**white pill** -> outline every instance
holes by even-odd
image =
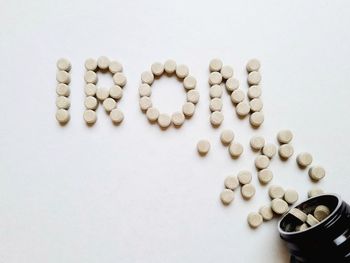
[[[221,132],[220,138],[222,143],[226,145],[231,143],[233,141],[234,137],[234,132],[232,130],[226,129]]]
[[[250,183],[252,179],[252,175],[250,171],[244,170],[243,170],[238,173],[237,177],[240,183],[241,184],[243,185],[248,184]]]
[[[124,114],[118,109],[114,108],[116,109],[113,109],[110,113],[110,117],[113,122],[113,123],[118,124],[122,122],[124,118]]]
[[[211,60],[209,64],[209,69],[211,72],[214,71],[220,71],[223,65],[222,61],[220,59],[216,58],[215,58]]]
[[[251,184],[247,184],[243,185],[241,189],[241,193],[243,197],[243,198],[248,199],[252,198],[255,194],[256,191],[254,186]]]
[[[183,114],[187,117],[191,117],[194,114],[195,110],[195,106],[194,104],[190,102],[187,102],[183,105],[182,110]]]
[[[314,217],[319,221],[321,221],[328,217],[330,215],[330,211],[328,207],[323,205],[318,205],[315,209],[314,213]]]
[[[149,108],[152,107],[152,102],[150,98],[146,96],[145,97],[141,97],[139,101],[139,105],[141,110],[144,111],[145,111]]]
[[[146,84],[147,83],[142,83],[139,87],[139,93],[140,97],[147,96],[147,97],[151,96],[152,91],[150,85]]]
[[[283,198],[285,193],[284,189],[281,186],[273,185],[269,187],[268,193],[271,199],[274,199],[279,198],[279,199]]]
[[[215,111],[211,113],[210,117],[210,121],[213,126],[220,126],[224,119],[224,115],[219,111]]]
[[[324,191],[322,189],[318,188],[312,188],[314,189],[310,189],[308,192],[308,196],[309,198],[317,196],[324,194]]]
[[[233,75],[233,68],[229,66],[226,65],[222,67],[220,71],[221,74],[224,79],[228,79],[232,77]]]
[[[119,72],[118,72],[113,75],[113,80],[115,84],[121,87],[124,87],[126,85],[127,81],[126,77],[123,73]]]
[[[295,230],[298,231],[304,231],[308,229],[308,226],[305,222],[304,224],[297,226]]]
[[[195,88],[197,83],[196,79],[192,76],[188,75],[190,76],[185,77],[183,83],[184,88],[188,90],[194,89]]]
[[[287,189],[286,191],[285,189],[284,200],[289,204],[295,204],[293,203],[297,202],[298,198],[299,197],[297,192],[296,191],[291,189]]]
[[[271,206],[264,205],[266,206],[262,206],[259,210],[259,214],[262,216],[263,220],[268,221],[272,219],[273,217],[273,212],[271,208]]]
[[[200,96],[199,92],[197,90],[191,89],[193,90],[189,90],[186,95],[187,97],[187,101],[192,103],[194,104],[198,103]]]
[[[308,166],[312,163],[313,160],[312,155],[306,152],[303,152],[299,154],[298,155],[296,159],[297,162],[300,167],[304,168]]]
[[[306,222],[307,218],[307,214],[306,214],[302,211],[301,210],[296,208],[293,208],[288,212],[302,222]]]
[[[117,61],[111,61],[109,65],[109,71],[113,74],[118,73],[116,72],[121,72],[123,71],[123,67],[122,64]]]
[[[173,112],[171,119],[172,123],[176,126],[180,126],[184,123],[185,119],[185,115],[181,112],[175,112],[174,114]]]
[[[313,226],[318,224],[319,222],[313,215],[309,214],[308,213],[306,222],[309,226]]]
[[[264,147],[265,143],[265,139],[263,137],[259,136],[253,136],[250,141],[250,145],[253,150],[260,150]]]
[[[164,129],[168,127],[171,123],[171,119],[169,115],[165,114],[160,114],[157,120],[158,121],[158,125],[162,128]]]
[[[70,74],[68,72],[64,71],[61,71],[61,70],[56,73],[56,78],[57,82],[67,84],[71,83],[70,82]]]
[[[246,66],[247,71],[250,72],[255,71],[259,71],[260,67],[260,63],[259,60],[255,59],[250,59],[252,60],[249,60]]]
[[[232,190],[228,189],[225,189],[221,192],[220,197],[220,198],[223,204],[228,205],[234,200],[234,192]]]
[[[86,84],[84,88],[84,93],[85,91],[86,96],[95,96],[97,91],[97,88],[95,84],[89,83],[87,84]]]
[[[257,98],[253,99],[249,102],[251,111],[256,112],[261,111],[263,107],[263,103],[261,99],[260,98]]]
[[[187,77],[189,73],[189,70],[187,66],[183,64],[179,64],[181,65],[177,65],[176,69],[175,73],[176,71],[176,76],[181,79],[183,79]]]
[[[283,214],[288,211],[288,203],[283,200],[279,198],[278,198],[271,200],[271,207],[274,212],[279,215]]]
[[[250,115],[250,119],[249,120],[251,125],[255,127],[257,127],[261,126],[264,121],[264,114],[261,112],[255,112]]]
[[[59,123],[63,124],[68,122],[70,118],[70,114],[69,114],[68,110],[64,109],[58,109],[56,112],[56,118]]]
[[[56,88],[56,91],[57,95],[62,96],[66,96],[67,98],[70,94],[70,89],[68,85],[63,83],[59,83]]]
[[[223,103],[221,98],[215,98],[210,100],[210,104],[209,107],[212,112],[217,111],[221,111],[223,106]]]
[[[91,83],[95,84],[96,83],[98,78],[97,79],[97,74],[93,71],[89,71],[91,70],[87,71],[86,70],[84,77],[85,82],[87,83]]]
[[[204,155],[208,153],[210,149],[210,145],[209,141],[205,140],[200,140],[199,142],[198,140],[197,146],[197,150],[199,154]]]
[[[260,214],[255,212],[252,212],[248,214],[247,221],[250,226],[250,227],[255,228],[259,227],[262,223],[263,222],[263,218]]]
[[[294,150],[291,144],[287,143],[289,144],[284,144],[279,147],[279,154],[282,159],[287,159],[291,157],[293,155],[294,151]]]
[[[97,61],[95,59],[89,58],[85,61],[85,67],[87,71],[95,71],[97,68]]]
[[[90,109],[95,110],[97,108],[98,104],[98,102],[96,98],[92,96],[87,96],[85,99],[84,104],[86,108],[86,109]]]
[[[232,142],[230,145],[228,150],[229,150],[230,155],[234,158],[238,158],[243,152],[243,147],[240,143],[236,142]]]
[[[97,99],[101,100],[99,101],[104,101],[105,99],[109,97],[109,89],[105,88],[98,88],[96,92],[96,95]]]
[[[289,130],[282,130],[280,131],[279,131],[277,135],[277,139],[281,144],[285,144],[289,143],[293,139],[293,135],[291,131]]]
[[[234,190],[239,187],[239,182],[236,176],[227,176],[224,181],[224,184],[227,189]]]
[[[147,119],[151,122],[153,122],[157,121],[158,117],[159,117],[159,113],[158,109],[154,108],[155,107],[151,107],[147,109],[146,114]]]
[[[208,80],[210,85],[212,85],[221,84],[222,80],[222,75],[218,72],[213,72],[212,73],[211,72],[209,76],[209,80]]]
[[[264,155],[260,155],[255,158],[255,164],[256,168],[261,170],[266,168],[268,167],[270,163],[270,159],[266,156]]]
[[[176,70],[176,66],[177,66],[176,62],[173,60],[167,60],[164,64],[164,68],[165,72],[169,74],[173,74]]]
[[[219,85],[213,85],[209,90],[209,94],[211,98],[221,98],[223,93],[223,88]]]
[[[261,79],[261,74],[259,72],[255,71],[248,73],[248,84],[251,85],[258,85],[260,83]]]
[[[97,64],[98,68],[99,68],[103,70],[108,69],[109,67],[110,61],[107,57],[103,56],[99,57],[97,60]]]
[[[146,83],[147,84],[152,85],[152,84],[154,80],[154,76],[152,72],[148,71],[144,71],[141,75],[141,79],[142,83]]]
[[[237,90],[239,87],[239,83],[238,79],[232,77],[228,79],[227,79],[226,83],[226,87],[227,91],[232,92],[235,90]]]
[[[308,173],[311,179],[315,181],[318,181],[325,177],[325,171],[323,167],[319,166],[314,166],[309,169]]]
[[[69,60],[64,58],[59,58],[56,64],[56,65],[59,70],[65,71],[69,72],[71,68],[71,64]]]
[[[237,104],[238,103],[242,102],[244,100],[245,96],[244,92],[242,90],[238,89],[234,91],[233,91],[231,95],[231,100],[232,102]]]
[[[258,172],[258,177],[259,181],[263,184],[268,184],[273,178],[273,174],[271,170],[269,169],[263,169]]]
[[[151,70],[154,76],[161,76],[163,74],[164,70],[164,66],[163,64],[159,62],[156,62],[151,65]]]
[[[258,98],[261,96],[262,92],[261,87],[257,85],[253,85],[248,88],[248,93],[247,93],[249,98],[251,99]]]
[[[275,145],[270,143],[267,144],[263,146],[262,151],[263,155],[264,155],[270,158],[270,159],[274,157],[276,155],[277,149]]]
[[[250,111],[250,107],[248,103],[249,102],[243,101],[239,103],[236,106],[236,112],[238,116],[243,117],[248,115]]]
[[[110,88],[109,93],[110,97],[117,100],[121,98],[122,98],[123,94],[123,90],[120,86],[116,85],[114,85]]]
[[[105,110],[105,111],[109,112],[116,108],[117,104],[115,100],[112,98],[108,98],[103,101],[103,106]]]
[[[70,105],[70,99],[64,96],[58,96],[56,99],[56,105],[58,109],[69,109]]]
[[[83,115],[84,119],[87,124],[94,124],[96,122],[97,118],[96,112],[92,110],[85,110],[84,114]]]

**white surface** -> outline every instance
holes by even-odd
[[[258,192],[251,201],[244,201],[237,190],[232,206],[224,207],[219,199],[225,177],[242,169],[254,169],[254,156],[249,148],[249,140],[253,134],[263,134],[269,142],[275,142],[276,131],[288,127],[294,132],[295,157],[284,163],[275,157],[271,166],[275,174],[273,183],[297,190],[302,198],[313,185],[306,172],[296,168],[295,155],[301,151],[309,151],[314,157],[314,162],[327,168],[327,176],[319,185],[327,191],[340,193],[349,203],[350,199],[349,133],[349,74],[350,70],[349,1],[185,1],[43,1],[0,0],[1,119],[0,146],[0,262],[19,263],[168,262],[288,262],[287,252],[277,233],[276,220],[263,224],[258,230],[251,230],[246,223],[247,214],[268,202],[267,188],[260,186],[255,172],[253,180]],[[155,125],[150,125],[138,106],[138,88],[141,73],[157,61],[164,62],[168,57],[189,66],[191,75],[197,78],[201,98],[194,117],[181,128],[162,131]],[[266,119],[262,128],[256,131],[250,128],[248,118],[242,121],[237,118],[228,96],[224,96],[225,119],[221,129],[214,130],[209,124],[208,63],[214,57],[221,57],[225,64],[232,65],[242,84],[246,81],[245,64],[252,56],[261,59],[264,110]],[[85,59],[105,55],[122,63],[128,80],[123,99],[118,105],[126,115],[122,125],[115,127],[100,106],[96,126],[87,128],[82,118],[84,106],[83,76]],[[63,56],[72,61],[71,121],[65,128],[60,127],[55,120],[56,59]],[[185,97],[182,84],[173,79],[162,78],[154,84],[152,97],[154,104],[161,112],[170,113],[180,109]],[[246,150],[240,160],[232,160],[219,138],[222,128],[232,128]],[[207,157],[199,158],[195,144],[202,138],[210,139],[212,148]],[[110,85],[113,79],[102,76],[101,85]]]

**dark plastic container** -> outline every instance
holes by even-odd
[[[293,216],[287,213],[281,220],[278,225],[280,236],[286,243],[291,255],[291,262],[294,263],[305,262],[309,263],[320,262],[332,262],[337,263],[350,262],[350,206],[337,195],[333,194],[326,194],[311,198],[295,207],[302,210],[309,209],[312,211],[318,205],[323,204],[330,208],[331,213],[328,217],[318,224],[303,231],[298,232],[294,232],[295,226],[302,224]]]

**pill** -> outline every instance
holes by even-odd
[[[68,110],[64,109],[58,109],[56,112],[56,118],[59,123],[63,124],[68,122],[70,118],[70,114],[69,114]]]
[[[66,96],[66,97],[70,95],[70,90],[68,85],[63,83],[59,83],[56,88],[56,91],[57,95],[62,96]]]
[[[291,142],[292,138],[293,140],[293,135],[291,131],[289,130],[282,130],[278,132],[277,137],[278,142],[282,144],[286,144],[290,142]]]
[[[241,189],[241,193],[243,197],[243,198],[248,199],[252,198],[255,194],[256,191],[254,186],[253,185],[249,183],[250,184],[247,184],[243,185]]]
[[[200,153],[198,154],[204,155],[208,153],[210,149],[210,144],[208,140],[203,140],[205,139],[198,141],[197,146],[197,151]]]
[[[95,84],[97,81],[97,74],[93,71],[89,71],[91,70],[87,71],[86,70],[84,77],[85,82],[87,83],[91,83]]]
[[[169,74],[173,74],[176,70],[176,66],[177,66],[175,61],[173,60],[167,60],[164,64],[164,68],[165,72]]]
[[[149,108],[152,107],[152,102],[150,98],[146,96],[142,97],[141,97],[139,101],[139,105],[141,110],[144,111],[145,111]]]
[[[309,175],[312,180],[317,181],[321,180],[325,175],[325,171],[323,167],[319,166],[314,166],[310,168],[308,172]]]
[[[271,207],[274,212],[279,215],[283,214],[288,211],[288,203],[283,200],[279,198],[278,198],[271,200]]]
[[[117,104],[116,101],[112,98],[108,98],[103,101],[103,106],[105,110],[105,111],[109,112],[113,110],[115,107],[116,109]]]
[[[171,119],[172,123],[176,126],[180,126],[184,123],[185,119],[185,115],[181,112],[175,112],[174,114],[173,112]]]
[[[274,199],[279,198],[279,199],[283,198],[285,193],[284,189],[281,186],[273,185],[269,187],[268,193],[271,199]]]
[[[194,104],[190,102],[185,102],[182,108],[182,110],[183,114],[187,117],[191,117],[194,114],[195,110],[195,106]]]
[[[263,107],[263,103],[261,99],[259,98],[255,98],[253,99],[249,102],[251,111],[256,112],[261,111]]]
[[[251,125],[255,127],[257,127],[261,126],[264,121],[264,114],[261,112],[255,112],[250,115],[250,119],[249,120]]]
[[[289,144],[284,144],[279,147],[279,154],[282,159],[287,159],[291,157],[293,155],[294,151],[294,150],[291,144],[287,143]]]
[[[117,61],[111,61],[109,65],[109,71],[113,74],[118,73],[116,72],[121,72],[123,71],[123,67],[122,64]]]
[[[229,66],[226,65],[222,67],[220,71],[221,74],[224,79],[228,79],[232,77],[233,75],[233,68]]]
[[[113,123],[118,124],[122,122],[124,118],[124,114],[118,109],[117,108],[113,109],[110,113],[110,117],[113,122]]]
[[[224,115],[219,111],[215,111],[211,113],[210,117],[210,121],[213,126],[218,126],[222,124],[220,123],[222,123],[224,119]]]
[[[238,116],[243,117],[249,114],[250,110],[250,106],[249,106],[248,102],[244,101],[241,102],[236,105],[236,112]]]
[[[255,71],[259,71],[260,67],[260,63],[259,60],[255,59],[250,59],[252,60],[249,60],[246,66],[247,71],[250,72]]]
[[[165,114],[159,114],[157,121],[158,121],[158,125],[162,128],[164,129],[165,128],[169,127],[169,126],[171,123],[171,119],[169,115]]]
[[[221,132],[220,138],[222,143],[226,145],[231,143],[233,141],[234,137],[234,132],[232,130],[226,129]]]
[[[146,96],[150,97],[148,96],[151,96],[151,92],[152,93],[150,85],[146,84],[147,83],[142,83],[139,87],[139,93],[140,97]]]
[[[328,217],[330,215],[330,211],[328,207],[323,205],[318,205],[315,209],[314,213],[313,214],[315,218],[319,221],[321,221]]]
[[[248,93],[247,91],[248,96],[250,99],[259,98],[261,96],[262,92],[261,87],[258,85],[253,85],[248,88]]]
[[[219,85],[213,85],[209,90],[209,94],[211,98],[221,98],[223,93],[223,88]]]
[[[197,83],[196,79],[192,76],[188,75],[190,76],[185,77],[183,83],[184,88],[188,90],[194,89],[195,88]]]
[[[289,212],[289,214],[293,215],[296,218],[302,222],[306,222],[307,218],[307,214],[304,213],[304,212],[297,208],[292,208]]]
[[[156,62],[151,65],[151,70],[154,76],[161,76],[163,74],[164,70],[164,66],[163,64],[159,62]]]
[[[221,84],[222,80],[222,75],[218,72],[213,72],[212,73],[211,72],[209,76],[209,80],[208,80],[210,85],[216,85]]]
[[[234,192],[232,190],[228,189],[225,189],[221,192],[220,197],[220,198],[223,204],[228,205],[234,200]]]
[[[222,99],[218,98],[215,98],[210,100],[210,104],[209,107],[212,112],[217,111],[221,111],[223,106],[223,104]]]
[[[253,136],[250,141],[250,145],[253,150],[260,150],[264,147],[265,143],[265,139],[263,137],[259,136]]]
[[[87,71],[95,71],[97,68],[97,61],[95,59],[89,58],[85,61],[85,67]]]
[[[232,176],[227,176],[224,181],[224,184],[227,189],[234,190],[237,188],[238,188],[239,184],[238,178],[235,176],[234,176],[230,175]]]
[[[157,121],[158,117],[159,117],[159,113],[158,109],[154,108],[155,107],[151,107],[147,109],[146,114],[147,119],[151,122],[153,122]]]
[[[69,60],[64,58],[59,58],[56,64],[56,65],[59,70],[65,71],[69,72],[71,68],[71,64]]]
[[[110,61],[106,56],[102,56],[98,58],[97,61],[97,65],[100,69],[104,70],[108,68],[110,63]]]
[[[252,175],[250,171],[244,170],[243,170],[238,173],[237,177],[240,183],[241,184],[243,185],[248,184],[250,183],[252,179]]]
[[[284,196],[284,200],[289,204],[295,204],[293,203],[297,202],[298,198],[299,197],[297,192],[294,190],[290,189],[286,189],[285,192]]]
[[[126,85],[127,81],[126,77],[123,73],[119,72],[118,72],[113,75],[113,80],[115,84],[121,87],[124,87]]]
[[[309,214],[308,213],[306,222],[310,227],[318,224],[319,222],[313,215]]]
[[[296,227],[296,231],[303,231],[308,229],[308,225],[305,223]]]
[[[68,72],[64,71],[61,71],[61,70],[56,73],[56,78],[57,82],[67,84],[71,83],[70,82],[70,74]]]
[[[263,222],[263,218],[260,214],[255,212],[252,212],[248,214],[247,220],[250,227],[255,228],[259,227],[262,223]]]
[[[273,178],[273,174],[271,170],[269,169],[263,169],[258,172],[258,177],[259,181],[263,184],[268,184]]]
[[[248,84],[251,85],[258,85],[260,83],[261,79],[261,74],[259,72],[255,71],[248,73]]]
[[[141,79],[142,83],[145,83],[150,85],[152,84],[154,80],[154,76],[152,72],[148,71],[144,71],[141,75]]]
[[[183,64],[181,64],[176,67],[176,71],[175,72],[177,77],[181,79],[183,79],[188,76],[189,72],[189,70],[187,66]]]
[[[120,86],[116,85],[114,85],[110,88],[109,93],[110,97],[117,100],[121,98],[122,98],[123,94],[123,90]]]
[[[96,98],[92,96],[87,96],[85,99],[84,104],[86,108],[86,109],[90,109],[95,110],[97,108],[98,104],[98,102]]]
[[[232,142],[230,145],[228,150],[229,150],[230,155],[234,158],[238,158],[243,152],[243,147],[240,143],[236,142]]]
[[[89,110],[85,110],[83,116],[84,119],[87,124],[94,124],[96,122],[97,118],[96,112],[92,110],[88,109]]]
[[[70,99],[64,96],[58,96],[56,99],[56,105],[58,109],[69,109],[70,105]]]
[[[109,89],[105,88],[98,88],[96,92],[96,95],[97,99],[101,100],[99,101],[104,101],[105,99],[109,97]]]
[[[86,96],[95,96],[97,91],[97,88],[95,84],[89,83],[87,84],[86,84],[84,88],[84,93],[85,91]]]
[[[200,96],[199,92],[197,90],[191,89],[193,90],[189,90],[186,95],[187,99],[187,101],[192,103],[194,104],[198,103]]]
[[[226,83],[226,87],[227,91],[232,92],[235,90],[237,90],[239,87],[239,83],[238,79],[232,77],[228,79],[227,79]]]
[[[298,155],[296,159],[297,162],[300,167],[304,168],[308,166],[312,163],[313,159],[311,155],[312,154],[310,154],[306,152],[303,152],[299,154]]]
[[[312,188],[314,189],[310,189],[308,192],[308,196],[309,198],[317,196],[324,194],[324,191],[322,189],[318,188]]]
[[[221,59],[215,58],[211,60],[209,64],[209,70],[212,71],[220,71],[223,65],[222,61],[220,60]]]
[[[263,146],[262,151],[263,155],[264,155],[271,159],[272,158],[276,155],[277,150],[275,145],[270,143],[267,144]]]
[[[242,90],[238,89],[234,91],[233,91],[231,95],[231,100],[232,102],[237,104],[238,103],[242,102],[244,100],[245,96],[244,92]]]
[[[269,206],[265,205],[265,206],[260,207],[259,212],[260,215],[262,216],[263,220],[268,221],[272,219],[273,217],[273,212],[271,208],[271,206]]]
[[[260,155],[255,158],[255,164],[256,168],[261,170],[266,168],[268,167],[270,163],[270,159],[266,156],[264,155]]]

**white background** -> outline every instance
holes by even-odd
[[[336,192],[349,202],[350,165],[349,144],[350,124],[349,119],[350,1],[221,1],[160,1],[88,1],[0,0],[0,82],[1,88],[0,117],[0,262],[9,263],[176,262],[288,262],[288,254],[277,233],[277,219],[263,224],[258,230],[251,230],[246,223],[247,214],[268,203],[267,188],[259,185],[253,165],[254,155],[249,147],[249,138],[260,133],[270,142],[276,143],[275,135],[280,129],[288,128],[293,131],[295,152],[308,151],[314,155],[314,163],[325,167],[328,176],[317,185],[329,192]],[[169,58],[187,64],[197,80],[201,98],[194,117],[180,129],[169,128],[166,132],[148,123],[138,106],[138,88],[141,73],[156,61],[164,61]],[[247,91],[245,63],[254,56],[262,61],[262,80],[265,121],[260,129],[252,130],[247,119],[238,120],[227,94],[224,98],[225,121],[220,129],[213,129],[208,123],[208,61],[217,56],[233,67],[243,89]],[[119,126],[113,126],[101,107],[98,111],[98,122],[90,129],[83,122],[83,64],[86,58],[104,55],[123,63],[128,82],[123,98],[118,106],[125,113],[125,121]],[[71,106],[71,120],[66,127],[59,126],[55,119],[56,59],[66,57],[72,61]],[[258,192],[251,201],[244,201],[237,190],[233,204],[224,208],[219,199],[225,177],[242,169],[251,169],[254,173],[253,182]],[[275,174],[273,183],[298,190],[301,199],[306,198],[306,192],[313,186],[307,174],[296,166],[295,157],[284,163],[277,156],[270,165]],[[180,109],[185,97],[181,84],[174,79],[163,78],[154,84],[152,98],[155,106],[163,112],[171,113]],[[245,148],[243,157],[233,161],[218,139],[222,128],[231,128]],[[210,140],[212,148],[207,157],[201,159],[196,152],[196,142],[204,137]],[[111,77],[99,74],[100,84],[108,87],[112,82]]]

